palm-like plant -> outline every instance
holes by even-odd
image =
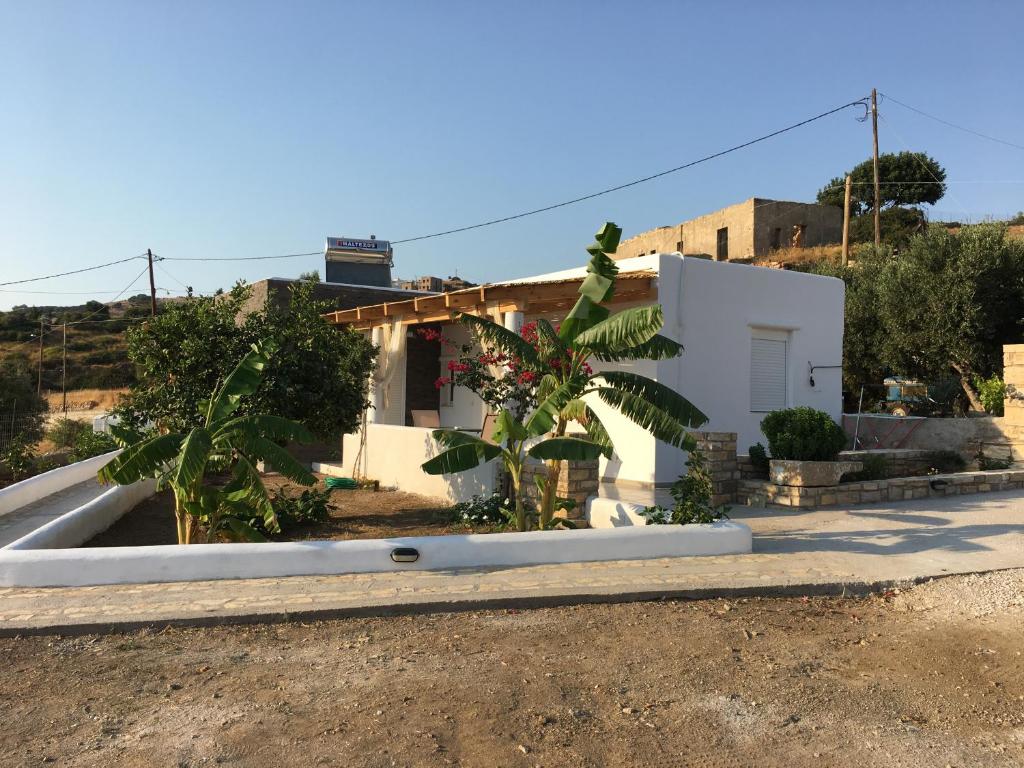
[[[129,484],[145,478],[156,477],[159,487],[170,487],[174,494],[178,544],[190,544],[201,527],[206,529],[207,540],[213,540],[220,532],[238,539],[259,540],[263,537],[249,521],[262,518],[264,527],[274,532],[279,529],[274,509],[256,467],[258,461],[270,462],[282,475],[304,485],[312,485],[316,478],[278,444],[289,439],[308,443],[312,438],[304,426],[290,420],[272,415],[233,416],[242,399],[256,391],[273,350],[271,345],[255,345],[201,406],[204,412],[201,424],[185,434],[173,433],[145,436],[127,428],[111,428],[115,438],[124,448],[123,452],[98,472],[101,482]],[[206,484],[207,470],[230,474],[230,480],[218,486]]]
[[[526,450],[527,455],[547,462],[546,478],[541,484],[539,527],[548,527],[553,517],[561,461],[610,456],[614,447],[606,429],[585,399],[592,394],[665,443],[691,451],[695,442],[687,430],[702,425],[708,418],[697,408],[673,389],[646,377],[625,371],[592,372],[588,361],[661,360],[681,355],[683,346],[659,333],[664,322],[661,305],[628,308],[613,314],[606,305],[614,295],[619,266],[608,255],[616,251],[622,230],[608,221],[596,235],[596,241],[586,249],[592,255],[575,305],[557,328],[543,318],[537,321],[538,339],[536,344],[484,317],[460,313],[459,320],[471,328],[480,343],[513,356],[535,370],[546,371],[538,384],[536,409],[521,423],[502,409],[492,443],[454,430],[437,430],[432,434],[446,450],[423,465],[424,472],[436,474],[464,471],[501,456],[513,481],[518,519],[522,527],[520,478],[525,444],[548,433],[549,437]],[[575,421],[585,430],[586,437],[566,437],[566,428]]]

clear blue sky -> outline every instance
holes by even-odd
[[[954,122],[1024,145],[1024,95],[1020,75],[1021,3],[518,2],[68,2],[0,0],[0,282],[132,256],[149,248],[166,257],[267,255],[319,249],[328,234],[398,239],[514,213],[647,175],[762,134],[867,94],[872,87]],[[628,234],[679,221],[752,196],[809,201],[826,180],[869,156],[871,129],[850,110],[764,144],[639,187],[513,223],[396,248],[396,275],[458,274],[482,282],[582,264],[590,237],[601,222],[614,219]],[[1024,184],[995,183],[1024,180],[1024,151],[980,140],[882,101],[881,150],[922,149],[939,159],[955,183],[937,207],[952,216],[1012,213],[1024,207]],[[233,263],[166,262],[164,268],[199,290],[322,267],[320,257],[271,262]],[[24,286],[27,291],[121,290],[144,265],[134,262],[91,273]],[[0,309],[19,303],[75,303],[89,297],[1,293]],[[158,271],[158,285],[179,290],[179,284]]]

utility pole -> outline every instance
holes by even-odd
[[[66,378],[66,365],[67,359],[66,355],[67,347],[66,343],[67,339],[66,332],[67,324],[66,322],[62,324],[63,334],[62,368],[62,408],[65,419],[67,415],[67,401]]]
[[[153,257],[151,249],[147,249],[148,265],[151,300],[151,316],[155,317],[157,310],[153,264]]]
[[[876,247],[880,246],[880,195],[879,172],[878,127],[877,91],[874,87],[871,92],[871,107],[873,138],[873,163],[874,185],[874,242]]]
[[[41,397],[42,372],[43,366],[43,348],[44,324],[45,318],[40,317],[39,347],[38,364],[37,389],[37,396]]]
[[[849,257],[849,231],[850,219],[851,197],[851,176],[847,175],[845,179],[844,214],[842,240],[842,264],[844,267],[848,265]]]

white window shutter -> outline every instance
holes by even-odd
[[[752,338],[751,343],[751,387],[750,410],[754,412],[768,412],[786,407],[787,372],[787,342],[783,340]]]

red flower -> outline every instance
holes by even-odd
[[[436,389],[440,389],[451,382],[451,379],[447,377],[440,377],[435,380],[434,384]]]

